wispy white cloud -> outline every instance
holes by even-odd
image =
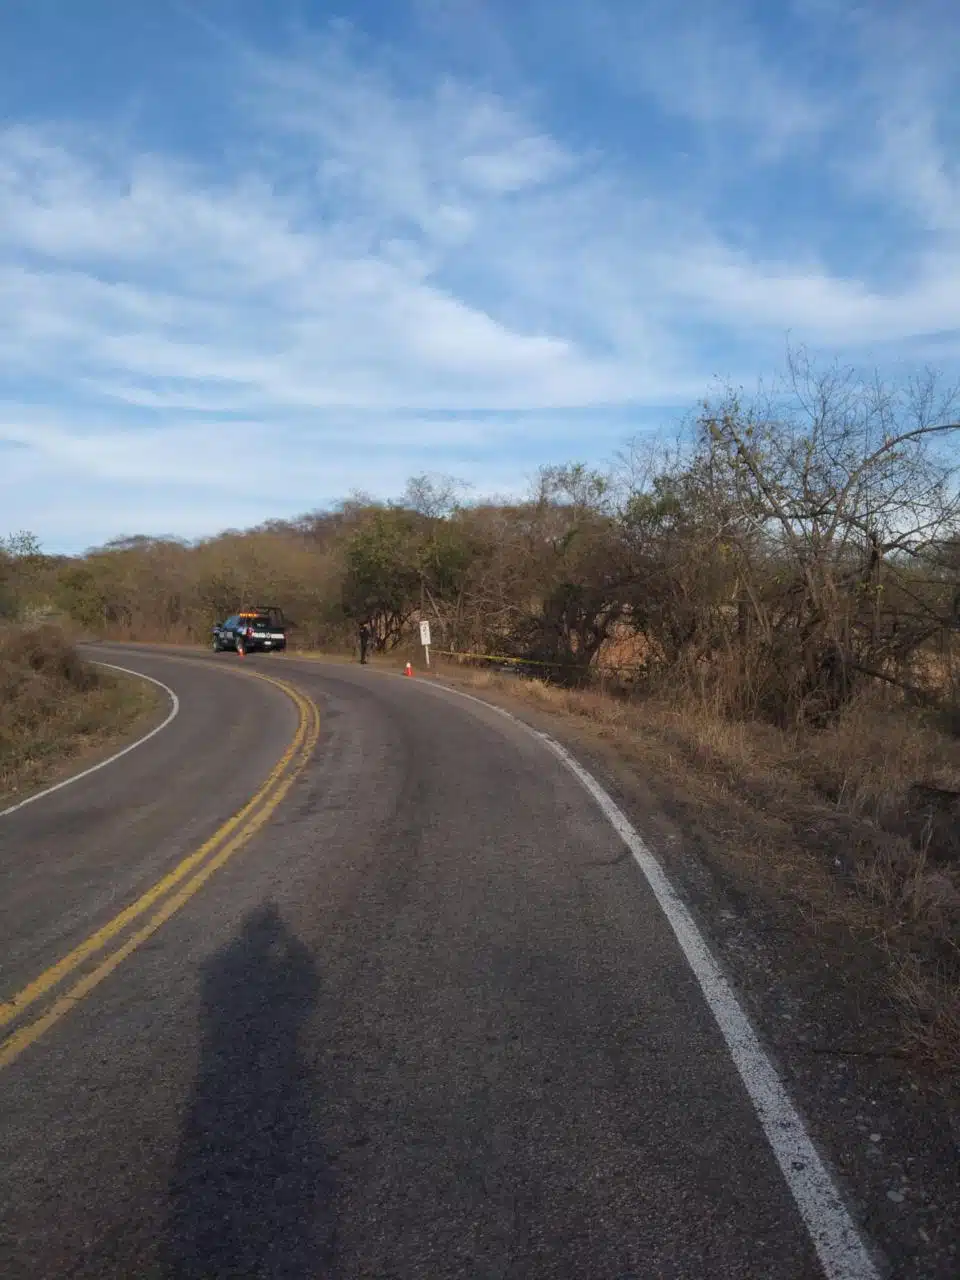
[[[686,122],[702,131],[730,157],[742,163],[748,155],[765,160],[780,158],[790,148],[811,144],[828,126],[837,103],[819,91],[810,63],[792,49],[770,46],[754,19],[734,1],[721,6],[701,0],[679,6],[669,0],[599,0],[596,4],[577,6],[576,29],[587,50],[615,80],[628,102],[652,100],[665,115]]]
[[[51,120],[0,130],[0,440],[28,447],[0,455],[0,485],[14,486],[22,524],[44,484],[75,476],[74,517],[89,493],[147,485],[144,519],[162,528],[163,495],[207,494],[178,530],[208,528],[230,494],[269,513],[354,488],[400,487],[405,472],[430,465],[503,489],[532,447],[598,454],[613,448],[625,432],[622,411],[691,404],[718,369],[748,378],[779,357],[785,336],[838,351],[912,344],[934,333],[947,360],[959,355],[960,287],[958,176],[949,159],[956,121],[943,106],[943,69],[934,57],[922,76],[897,70],[897,95],[882,97],[890,50],[878,19],[860,23],[816,0],[820,38],[842,40],[855,76],[830,88],[813,58],[798,71],[773,30],[762,31],[731,7],[721,26],[706,7],[703,26],[658,6],[611,3],[561,9],[587,66],[617,64],[623,109],[681,121],[703,141],[714,189],[699,199],[667,181],[642,148],[607,147],[600,117],[571,136],[558,127],[538,86],[494,90],[404,51],[385,50],[342,28],[302,39],[295,53],[268,56],[248,43],[217,56],[234,114],[230,161],[123,147],[96,130]],[[852,264],[868,218],[912,217],[914,235],[894,241],[876,273],[844,265],[844,243],[797,224],[791,244],[776,233],[793,211],[768,212],[777,191],[802,192],[806,181],[820,182],[833,210],[845,209]],[[768,208],[752,222],[750,205],[730,217],[715,165],[720,158],[737,167],[737,198],[754,180]],[[594,411],[579,451],[564,415],[574,408]],[[509,46],[509,27],[483,9],[487,39]],[[814,0],[796,0],[809,48]],[[481,11],[461,6],[464,22],[477,23]],[[97,527],[108,533],[114,517],[107,507]]]
[[[40,265],[16,265],[0,273],[0,288],[16,321],[0,331],[4,350],[34,367],[55,352],[66,364],[81,363],[104,390],[111,370],[119,376],[120,398],[130,400],[138,378],[144,380],[144,403],[156,394],[149,383],[158,378],[220,385],[227,406],[531,407],[611,402],[661,393],[615,357],[592,354],[564,332],[544,332],[531,313],[523,326],[506,322],[446,287],[441,273],[451,260],[450,230],[456,220],[480,259],[497,250],[499,199],[553,180],[572,164],[557,145],[535,133],[524,135],[517,121],[484,96],[471,103],[465,91],[442,90],[441,99],[457,102],[463,145],[450,153],[447,205],[438,205],[434,179],[422,180],[420,154],[429,155],[429,140],[414,123],[404,127],[410,162],[387,182],[380,161],[400,146],[377,132],[391,105],[385,88],[359,90],[349,80],[344,91],[355,98],[350,129],[366,131],[318,153],[324,164],[334,155],[348,209],[367,196],[357,214],[309,226],[310,185],[286,205],[247,177],[227,188],[205,186],[157,160],[137,162],[129,175],[101,172],[94,163],[23,130],[0,142],[7,184],[13,192],[2,234],[10,246],[40,256]],[[389,234],[415,208],[422,211],[415,239]],[[300,112],[304,72],[294,69],[288,96]],[[523,210],[517,210],[514,243],[521,243]],[[379,174],[375,193],[364,191],[369,173]],[[365,247],[359,228],[370,226]],[[273,127],[288,127],[282,114]]]
[[[506,448],[516,423],[464,416],[439,419],[399,415],[386,421],[379,415],[345,413],[319,426],[308,421],[274,427],[258,419],[225,420],[194,415],[135,432],[118,423],[109,426],[24,406],[0,419],[0,471],[5,486],[4,519],[11,529],[42,527],[46,541],[79,548],[120,533],[153,532],[191,538],[275,516],[288,517],[337,501],[358,488],[383,499],[398,494],[410,473],[434,470],[433,456],[449,448],[451,439],[473,456],[472,479],[482,492],[519,493],[526,489],[536,467]],[[548,450],[558,424],[536,417],[524,421],[525,430]]]
[[[954,4],[925,0],[913,7],[864,8],[846,16],[845,25],[861,57],[862,73],[854,98],[858,111],[845,168],[857,187],[877,199],[886,200],[908,213],[923,231],[944,234],[955,249],[960,240],[960,97],[957,92],[956,50],[960,45],[960,13]]]

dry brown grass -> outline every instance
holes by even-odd
[[[102,747],[129,732],[140,719],[154,711],[158,700],[152,686],[132,679],[113,677],[82,661],[62,631],[51,624],[38,627],[7,625],[0,628],[0,798],[9,800],[43,784],[63,766],[89,750]]]
[[[960,741],[942,730],[934,716],[906,706],[881,689],[858,701],[827,729],[787,732],[769,725],[728,721],[695,701],[611,698],[597,692],[570,691],[535,680],[509,679],[489,672],[458,670],[455,679],[474,688],[518,698],[545,712],[585,720],[631,764],[683,791],[710,833],[713,855],[759,891],[786,896],[815,927],[841,925],[851,940],[862,938],[886,958],[888,990],[900,1008],[905,1043],[930,1062],[960,1068],[960,832],[956,821],[935,822],[912,804],[911,791],[915,784],[960,791]]]

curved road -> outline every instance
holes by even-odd
[[[622,839],[563,763],[521,727],[477,703],[372,670],[295,661],[210,659],[111,646],[98,655],[158,678],[177,691],[182,710],[166,729],[119,761],[0,820],[0,1000],[10,1001],[87,939],[109,937],[27,1007],[7,1003],[7,1033],[37,1026],[0,1072],[0,1272],[5,1277],[325,1277],[631,1280],[720,1277],[795,1280],[825,1273],[692,971]],[[179,908],[135,938],[163,898],[111,934],[111,920],[173,871]],[[319,740],[311,751],[301,705],[251,671],[286,680],[320,709]],[[209,843],[223,864],[193,889],[183,860]],[[248,830],[222,830],[282,761]]]

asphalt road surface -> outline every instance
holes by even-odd
[[[645,1280],[656,1277],[788,1279],[825,1275],[806,1228],[700,987],[637,865],[596,803],[544,743],[493,711],[434,688],[365,668],[103,647],[98,655],[163,680],[180,698],[180,714],[156,737],[101,770],[0,819],[0,1031],[0,1145],[0,1275],[13,1277],[212,1277]],[[298,704],[254,673],[277,677],[301,691]]]

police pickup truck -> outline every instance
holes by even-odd
[[[257,651],[270,652],[286,649],[286,625],[282,611],[274,607],[259,607],[240,611],[214,626],[212,644],[214,652],[233,650],[242,656],[247,653]]]

